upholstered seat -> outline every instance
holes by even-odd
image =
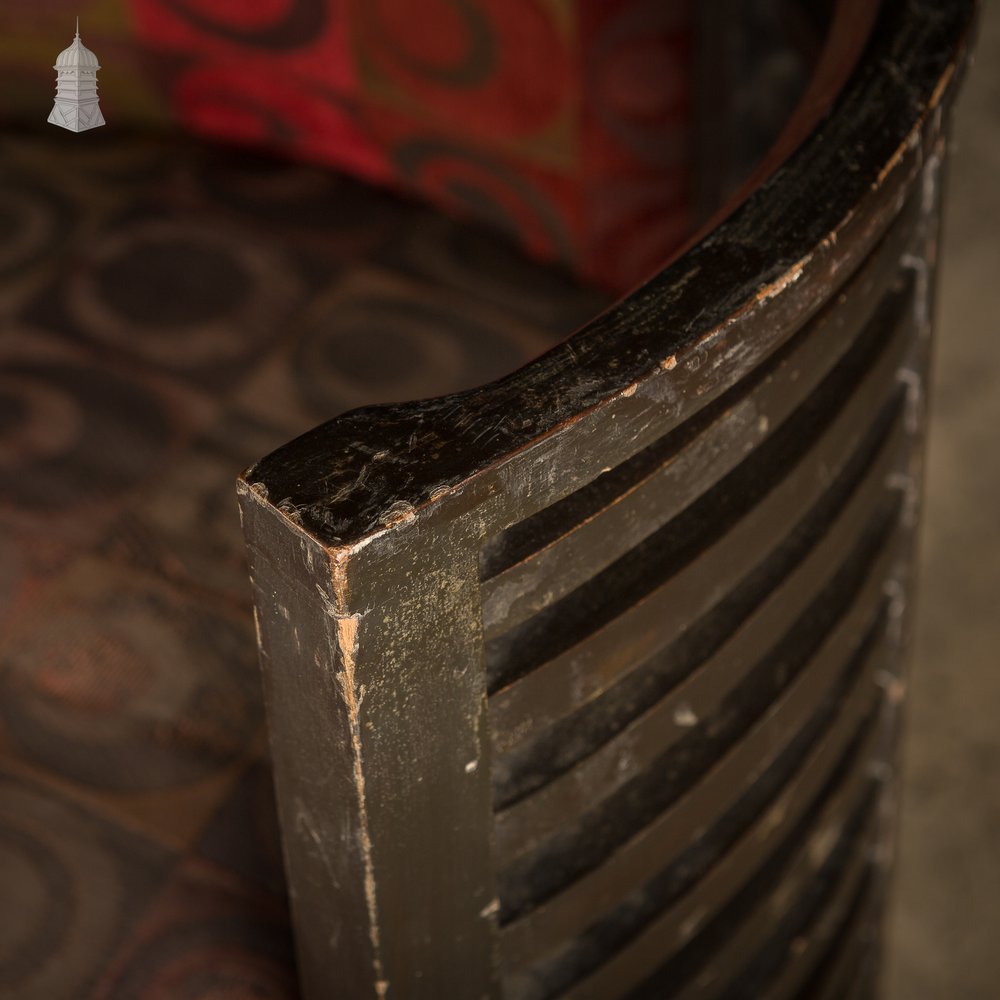
[[[235,472],[339,408],[468,388],[529,361],[603,306],[606,295],[578,284],[563,270],[530,263],[500,237],[321,169],[178,139],[106,134],[84,149],[54,129],[5,135],[0,142],[0,212],[4,221],[0,398],[2,402],[2,730],[0,813],[0,995],[20,1000],[91,996],[201,996],[189,980],[242,997],[293,997],[296,991],[244,554],[233,491]]]

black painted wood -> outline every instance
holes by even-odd
[[[508,378],[480,389],[417,403],[359,409],[334,419],[262,460],[247,473],[247,482],[264,484],[274,502],[294,506],[307,530],[326,545],[352,545],[427,503],[440,501],[478,473],[555,432],[572,434],[581,412],[611,401],[640,382],[658,382],[672,412],[664,423],[676,424],[720,392],[774,346],[773,340],[814,312],[827,298],[838,274],[853,268],[891,218],[897,197],[911,182],[929,133],[942,127],[938,112],[954,89],[947,86],[967,41],[971,3],[887,3],[863,61],[838,104],[837,111],[753,196],[701,243],[554,350]],[[538,508],[567,491],[561,481],[536,492]],[[738,317],[739,345],[724,335]],[[725,375],[717,375],[716,360],[725,357]]]
[[[863,55],[831,111],[781,167],[697,245],[553,351],[501,381],[451,397],[352,411],[295,440],[245,472],[238,487],[251,560],[275,770],[304,991],[311,997],[747,996],[810,997],[827,974],[850,989],[870,934],[890,858],[894,758],[923,431],[932,285],[945,126],[969,44],[972,3],[885,0]]]

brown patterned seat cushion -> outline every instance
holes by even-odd
[[[600,308],[603,299],[558,270],[529,265],[504,241],[323,170],[173,141],[108,133],[99,144],[51,128],[0,140],[0,894],[0,997],[22,1000],[76,998],[292,997],[295,989],[249,600],[232,482],[238,469],[319,421],[351,406],[448,392],[498,376],[542,351]]]

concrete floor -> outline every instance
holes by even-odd
[[[890,924],[886,1000],[996,1000],[1000,995],[1000,523],[1000,336],[1000,4],[983,4],[977,55],[958,108],[953,137],[938,314],[938,338],[922,542],[922,560],[905,754],[903,797],[897,874]]]

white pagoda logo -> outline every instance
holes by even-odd
[[[97,91],[97,72],[100,68],[96,55],[82,44],[79,32],[79,19],[77,18],[75,39],[72,44],[58,55],[54,68],[57,73],[56,95],[53,108],[47,122],[78,132],[104,125],[105,121],[99,106]]]

